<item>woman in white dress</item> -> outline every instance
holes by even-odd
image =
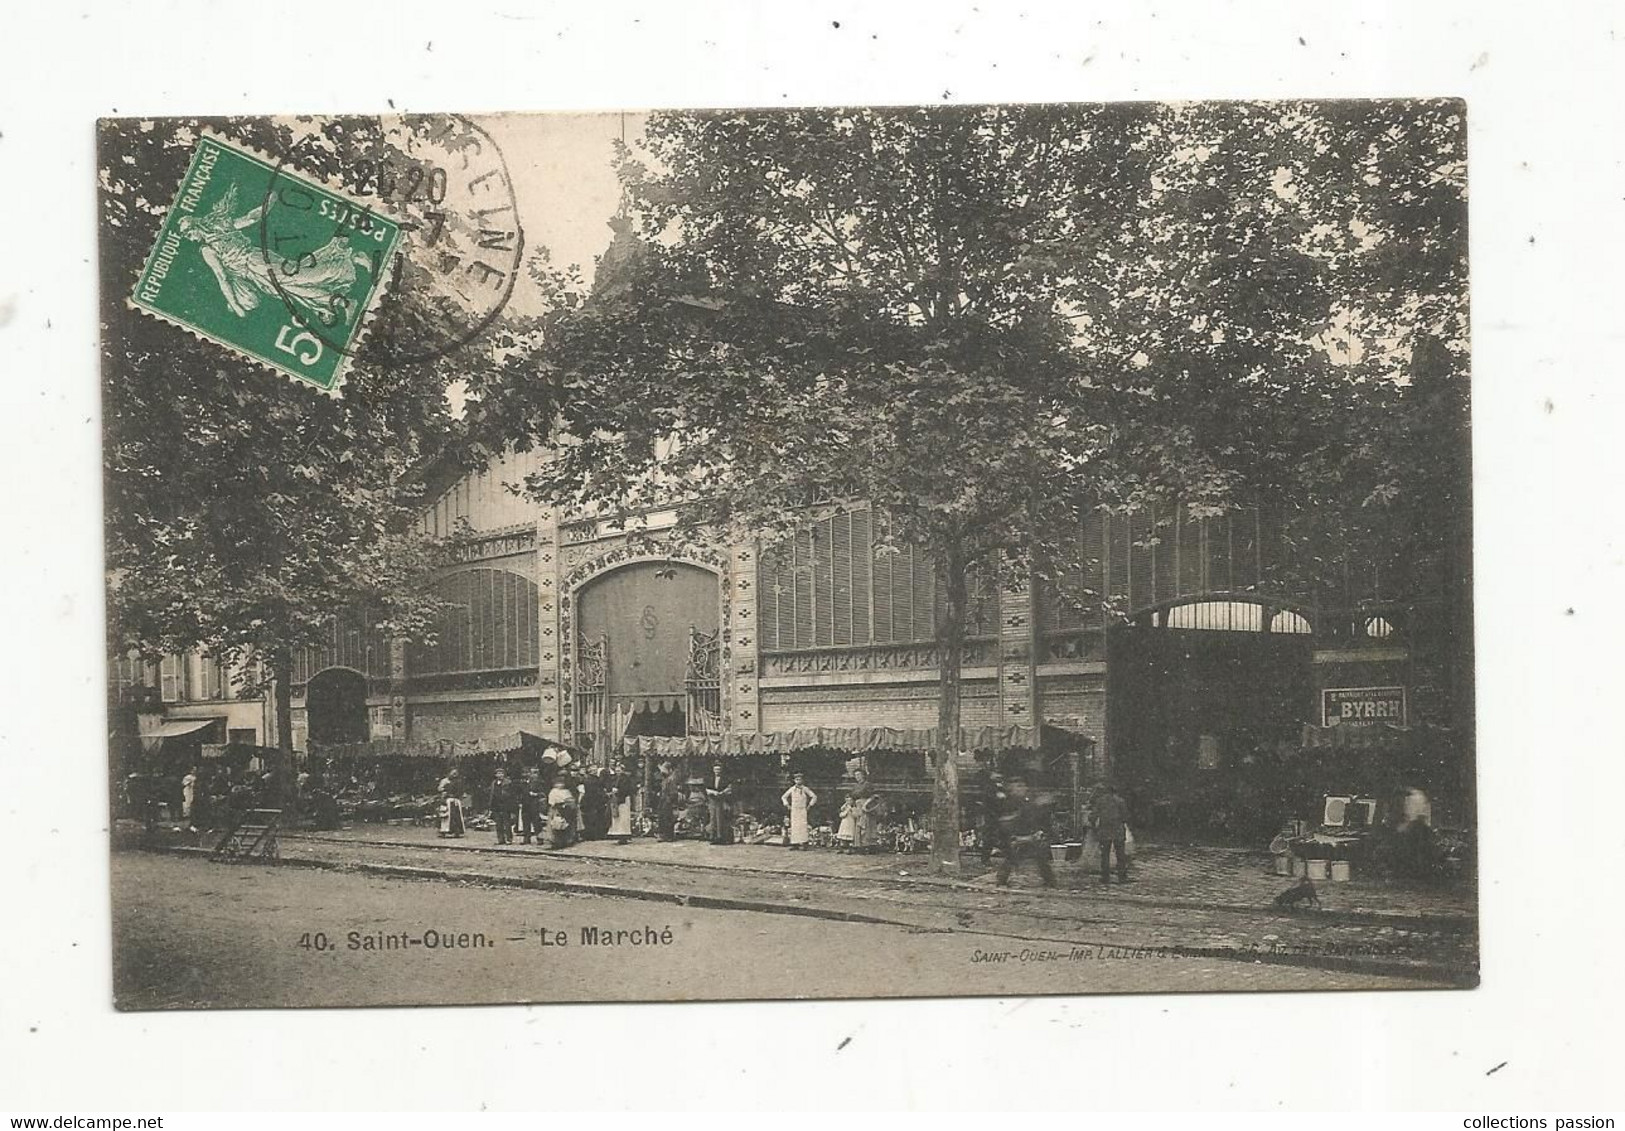
[[[611,807],[611,820],[608,836],[624,843],[632,837],[632,799],[635,788],[635,780],[622,763],[617,763],[608,777],[606,787]]]
[[[441,798],[438,833],[442,837],[463,837],[466,829],[461,792],[461,780],[458,771],[454,770],[439,782]]]
[[[795,773],[793,777],[793,783],[782,796],[781,801],[789,813],[789,827],[788,844],[791,849],[801,849],[809,843],[809,810],[817,801],[817,794],[806,786],[803,773]]]

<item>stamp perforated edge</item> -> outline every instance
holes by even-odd
[[[136,301],[140,286],[154,262],[162,244],[161,235],[201,155],[201,148],[195,148],[168,207],[160,216],[153,245],[136,274],[135,281],[124,301],[127,308],[178,328],[201,341],[210,342],[259,367],[280,374],[302,388],[340,399],[354,353],[367,341],[376,311],[392,282],[394,258],[399,254],[407,220],[389,208],[362,201],[324,177],[296,168],[249,144],[229,137],[209,126],[199,129],[198,146],[205,140],[248,156],[270,168],[273,178],[283,175],[297,176],[361,210],[381,215],[397,226],[397,233],[386,256],[348,348],[342,351],[330,386],[324,387],[291,369],[251,353],[174,316]]]

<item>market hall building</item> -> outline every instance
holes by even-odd
[[[780,546],[679,540],[672,512],[648,512],[630,530],[535,503],[513,490],[545,454],[499,458],[483,471],[440,481],[420,519],[425,534],[452,540],[456,560],[435,583],[445,606],[433,644],[409,645],[357,628],[338,628],[329,646],[297,657],[293,691],[295,749],[428,755],[514,751],[534,742],[565,744],[596,764],[634,754],[642,760],[727,758],[737,774],[781,790],[792,765],[833,790],[848,758],[863,756],[878,764],[882,787],[929,802],[926,752],[937,745],[936,580],[923,554],[879,545],[869,510],[861,506],[809,516],[796,536]],[[1159,515],[1095,513],[1079,532],[1092,566],[1066,586],[1019,582],[975,593],[963,666],[960,747],[1077,787],[1110,773],[1133,793],[1144,826],[1249,834],[1315,789],[1373,792],[1421,783],[1470,820],[1470,662],[1451,595],[1466,588],[1439,565],[1427,584],[1396,593],[1353,546],[1329,581],[1292,594],[1270,591],[1285,543],[1267,513],[1252,509],[1199,518],[1182,506]]]

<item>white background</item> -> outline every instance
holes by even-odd
[[[1158,3],[1153,6],[907,4],[483,3],[52,4],[9,5],[0,42],[0,430],[5,476],[0,592],[0,846],[6,912],[0,927],[0,1107],[15,1111],[743,1105],[1418,1108],[1495,1112],[1618,1107],[1621,857],[1620,592],[1622,167],[1623,9],[1599,3]],[[98,115],[311,111],[518,110],[963,101],[1394,95],[1465,95],[1470,117],[1484,985],[1472,992],[292,1012],[114,1016],[111,1009],[106,862],[93,121]]]

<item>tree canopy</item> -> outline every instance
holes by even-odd
[[[582,505],[634,508],[679,498],[686,521],[773,537],[800,521],[806,505],[869,503],[888,538],[926,550],[943,581],[941,734],[956,734],[966,571],[1014,559],[1057,573],[1077,556],[1081,511],[1094,506],[1143,507],[1176,499],[1213,509],[1262,501],[1313,517],[1335,501],[1333,530],[1306,523],[1297,537],[1334,539],[1436,489],[1412,474],[1430,433],[1408,377],[1421,356],[1444,384],[1443,435],[1465,425],[1465,131],[1459,103],[1351,103],[957,107],[657,114],[619,163],[627,204],[591,295],[564,273],[550,276],[552,305],[531,379],[481,389],[486,418],[522,445],[555,423],[572,438],[530,485],[536,493]],[[953,783],[939,775],[938,809],[954,805]]]
[[[429,456],[457,452],[461,429],[446,403],[447,382],[477,372],[482,358],[468,350],[441,358],[358,357],[340,398],[325,397],[124,304],[202,129],[207,125],[269,153],[288,153],[311,135],[322,142],[298,150],[309,171],[342,179],[355,169],[338,167],[336,133],[363,133],[367,123],[343,119],[323,125],[247,118],[224,120],[104,121],[100,136],[106,519],[110,650],[180,651],[196,647],[222,659],[256,658],[278,688],[280,741],[288,747],[287,691],[290,657],[299,649],[323,644],[338,619],[354,615],[387,633],[411,637],[427,633],[437,606],[425,587],[438,550],[414,534],[415,472]],[[411,286],[397,289],[386,319],[405,327],[431,313],[414,310]],[[376,152],[378,137],[362,140]]]
[[[559,278],[542,360],[554,377],[519,393],[564,396],[563,428],[578,439],[556,464],[549,490],[629,500],[648,490],[657,439],[681,435],[680,451],[660,453],[662,483],[702,481],[705,517],[770,528],[789,506],[815,498],[863,498],[893,514],[900,538],[969,537],[979,549],[1024,544],[1053,517],[1066,524],[1080,487],[1100,502],[1133,505],[1174,496],[1215,505],[1312,497],[1358,480],[1378,507],[1404,491],[1408,453],[1383,450],[1418,347],[1458,378],[1465,372],[1464,129],[1458,104],[1388,102],[1010,107],[655,115],[640,149],[621,158],[631,220],[612,257],[619,280],[591,301]]]

